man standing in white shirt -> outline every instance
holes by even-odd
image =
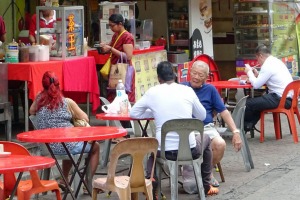
[[[206,116],[206,111],[200,102],[194,91],[189,87],[175,83],[175,77],[172,65],[170,62],[165,61],[159,63],[157,67],[157,73],[160,84],[148,89],[141,99],[135,103],[130,112],[130,116],[134,118],[145,118],[154,117],[156,128],[156,137],[160,144],[161,141],[161,126],[167,121],[172,119],[189,118],[195,117],[196,118],[203,121]],[[200,136],[196,137],[193,133],[190,136],[190,146],[194,159],[200,156],[201,147],[203,144],[203,162],[201,166],[202,175],[204,188],[207,195],[217,194],[219,190],[209,184],[212,165],[212,153],[210,145],[210,138],[205,134],[202,142]],[[176,160],[179,141],[179,136],[175,133],[169,133],[166,138],[166,157],[172,160]],[[153,157],[150,156],[148,163],[148,174],[150,174],[153,161]],[[159,143],[158,156],[160,152],[160,145]]]
[[[260,112],[264,110],[269,109],[277,108],[278,106],[284,90],[289,83],[293,81],[292,77],[288,70],[286,66],[282,61],[271,55],[271,53],[267,46],[261,45],[256,48],[256,58],[261,67],[259,74],[257,70],[252,68],[248,66],[245,67],[245,72],[248,76],[250,82],[255,90],[265,85],[268,87],[268,93],[263,95],[259,97],[251,98],[247,99],[246,105],[245,116],[245,131],[251,130],[260,119]],[[291,108],[291,98],[287,98],[285,106],[287,108]]]

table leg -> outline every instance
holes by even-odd
[[[147,130],[148,125],[150,121],[151,120],[147,120],[145,126],[146,127],[143,127],[140,120],[137,120],[139,125],[140,125],[140,127],[142,131],[142,137],[148,137]]]
[[[73,173],[69,182],[69,185],[71,185],[75,177],[76,172],[77,173],[80,179],[80,181],[78,186],[76,189],[75,197],[79,196],[78,195],[81,184],[82,183],[84,184],[90,195],[91,197],[91,191],[90,191],[88,186],[86,182],[85,184],[84,177],[90,160],[91,154],[92,149],[95,142],[94,140],[92,144],[91,143],[91,148],[90,153],[89,153],[87,158],[86,159],[86,163],[87,163],[85,168],[84,169],[82,175],[79,170],[80,162],[81,162],[84,151],[87,144],[87,141],[85,141],[81,152],[78,160],[76,164],[71,154],[65,144],[66,143],[62,143],[62,144],[74,167],[75,172]],[[65,195],[66,197],[66,194]]]
[[[68,191],[66,192],[65,193],[64,199],[66,199],[66,196],[69,192],[71,195],[73,200],[75,200],[75,196],[73,194],[70,186],[63,174],[63,172],[58,162],[58,161],[55,156],[51,148],[50,147],[49,143],[45,143],[48,150],[53,159],[54,159],[59,172],[60,172],[61,176],[62,176],[63,180],[65,183]]]
[[[23,174],[23,172],[20,172],[17,179],[13,189],[12,191],[9,199],[12,200],[13,200],[15,194],[18,186]]]
[[[87,190],[90,196],[92,196],[92,194],[90,190],[90,189],[87,184],[84,180],[84,177],[87,171],[91,156],[91,154],[93,147],[95,143],[95,142],[94,140],[91,144],[90,153],[89,151],[88,158],[87,156],[85,163],[86,161],[86,165],[84,169],[83,168],[82,176],[80,176],[80,177],[81,181],[80,181],[75,194],[75,197],[77,197],[82,183],[83,183]],[[78,161],[80,161],[84,152],[85,148],[87,144],[86,140],[84,143],[84,144],[80,157]],[[81,173],[79,172],[79,168],[80,162],[77,162],[77,168],[78,166],[77,171],[78,169],[77,173],[80,175]],[[74,172],[74,176],[75,178],[75,174]]]
[[[28,120],[29,114],[28,110],[29,112],[28,97],[28,83],[29,82],[25,81],[24,93],[26,94],[24,94],[25,98],[25,117],[24,115],[25,123],[25,131],[26,133],[29,129],[29,122]]]
[[[108,139],[104,141],[104,149],[105,149],[102,153],[101,159],[102,161],[100,165],[101,169],[102,168],[106,167],[109,159],[109,154],[111,146],[111,139]]]
[[[90,101],[90,95],[91,94],[87,93],[87,103],[86,108],[87,106],[87,112],[86,112],[89,119],[90,121],[90,111],[89,107]]]

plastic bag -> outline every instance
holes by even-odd
[[[135,70],[133,66],[132,65],[128,65],[126,74],[125,83],[125,90],[130,93],[131,91],[132,93],[132,89],[131,85],[132,87],[133,75]]]
[[[104,105],[101,107],[104,112],[110,114],[117,114],[120,110],[119,98],[117,97],[116,96],[114,100],[111,104],[108,105]]]
[[[198,193],[197,185],[192,165],[184,165],[182,168],[183,188],[186,193],[190,194],[194,194]]]
[[[101,107],[104,112],[110,114],[116,114],[120,113],[120,102],[125,100],[124,99],[124,98],[127,99],[128,105],[128,112],[130,111],[131,107],[131,105],[128,99],[128,95],[127,94],[123,96],[126,96],[121,98],[117,96],[116,96],[112,103],[108,105],[104,105]]]

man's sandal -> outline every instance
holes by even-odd
[[[217,195],[219,193],[219,189],[210,185],[210,188],[206,195],[206,196],[210,196]]]
[[[219,187],[220,186],[218,181],[215,179],[213,175],[211,177],[210,184],[214,187]]]

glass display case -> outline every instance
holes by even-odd
[[[237,68],[237,72],[243,71],[244,64],[256,65],[257,63],[255,59],[255,49],[259,44],[264,44],[271,48],[271,54],[281,59],[285,62],[291,73],[297,73],[298,71],[297,57],[298,53],[297,38],[295,20],[297,15],[294,1],[276,1],[270,0],[260,1],[240,0],[234,4],[234,20]]]
[[[100,37],[100,42],[104,42],[109,43],[111,40],[114,33],[110,28],[109,25],[109,20],[110,15],[115,14],[122,14],[122,16],[130,22],[130,28],[129,32],[134,36],[134,43],[136,43],[135,38],[136,33],[135,16],[135,6],[136,2],[109,2],[105,1],[100,3],[99,19],[100,21],[100,34],[99,39]]]
[[[184,0],[174,1],[176,0],[168,0],[168,51],[176,51],[185,49],[189,49],[189,24],[188,15],[189,17],[188,8],[188,1]]]
[[[84,6],[66,6],[54,7],[38,6],[36,9],[37,17],[37,23],[42,16],[42,10],[54,10],[54,16],[55,22],[53,28],[40,28],[38,22],[37,24],[36,35],[38,45],[45,39],[49,40],[50,50],[50,60],[60,60],[84,56]]]

